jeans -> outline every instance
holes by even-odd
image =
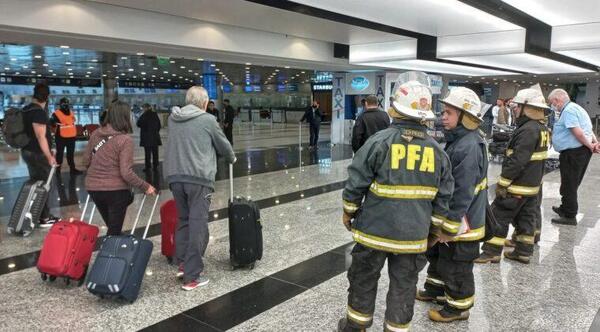
[[[582,146],[583,147],[561,151],[559,159],[560,163],[560,170],[561,180],[560,193],[562,197],[560,208],[566,217],[573,218],[577,215],[578,211],[577,191],[582,181],[593,153],[587,147]]]
[[[25,150],[21,150],[21,155],[27,166],[29,174],[30,181],[42,181],[47,182],[51,167],[43,153],[39,152],[33,152]],[[47,203],[46,203],[40,215],[40,220],[43,220],[49,217],[49,211]]]
[[[133,201],[133,196],[130,190],[117,190],[115,191],[88,191],[91,197],[102,217],[108,229],[107,231],[107,235],[120,235],[122,230],[123,225],[126,214],[127,208]]]
[[[184,283],[188,283],[197,279],[204,270],[203,256],[207,248],[209,239],[208,220],[208,215],[213,189],[197,184],[177,182],[169,184],[175,200],[179,218],[175,236],[175,255],[177,264],[183,264],[184,278]]]

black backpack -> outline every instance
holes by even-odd
[[[4,120],[2,126],[2,132],[6,143],[13,148],[19,149],[24,147],[30,142],[30,138],[27,134],[25,129],[25,125],[23,117],[23,110],[18,109],[14,108],[9,108],[5,113]]]

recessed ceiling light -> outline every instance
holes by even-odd
[[[85,75],[86,78],[89,78],[91,76],[89,75]]]
[[[35,55],[34,58],[39,59],[43,56],[40,55]]]
[[[139,66],[145,66],[145,64],[143,63],[139,63]]]
[[[146,75],[146,72],[141,72],[141,75]]]
[[[121,76],[125,76],[126,74],[125,73],[121,73]]]
[[[17,61],[17,58],[12,58],[9,60],[13,61]]]
[[[71,65],[71,62],[65,62],[65,65]]]
[[[57,74],[53,73],[52,76],[57,76]]]
[[[160,79],[164,79],[165,78],[161,76]]]
[[[68,55],[71,53],[67,52],[62,52],[62,55]]]
[[[153,70],[158,70],[158,68],[157,67],[153,67]]]
[[[30,67],[26,65],[23,65],[22,68],[27,69]]]
[[[36,74],[36,72],[37,71],[33,70],[32,69],[31,74]]]
[[[71,48],[69,46],[65,45],[61,45],[60,48],[66,49]]]
[[[173,78],[174,77],[178,76],[176,74],[172,74]]]
[[[166,71],[163,71],[164,74],[168,74],[170,72]]]
[[[186,67],[182,65],[183,66],[180,66],[181,69],[185,69]]]
[[[250,62],[244,64],[247,66],[251,66],[252,64],[253,63],[248,63]]]
[[[86,74],[91,74],[91,72],[86,72]]]
[[[136,74],[135,76],[134,74],[133,78],[137,78]]]
[[[127,60],[127,57],[126,56],[122,56],[121,59],[123,60]]]
[[[67,68],[68,71],[72,71],[74,69],[70,68]]]
[[[129,72],[133,72],[135,70],[133,68],[129,68],[128,70]]]
[[[94,62],[98,62],[98,60],[97,59],[93,59],[90,61]]]
[[[136,54],[136,55],[141,56],[145,55],[143,54],[145,53],[139,52],[137,53]]]
[[[115,64],[116,65],[112,65],[113,68],[117,68],[119,66]]]
[[[105,74],[103,74],[102,77],[107,77],[107,75]]]
[[[209,66],[213,67],[216,67],[216,64],[212,64]]]
[[[171,60],[170,63],[173,64],[176,62],[173,60]]]
[[[89,66],[88,69],[94,69],[94,67],[93,66]]]
[[[20,72],[15,72],[15,75],[20,75]]]
[[[11,69],[9,67],[5,67],[5,68],[3,69],[7,71]]]
[[[43,65],[44,67],[48,67],[48,64],[44,63]]]
[[[275,72],[279,72],[280,70],[279,69],[275,69]]]
[[[188,70],[189,73],[193,73],[192,72],[191,68],[190,70]]]
[[[283,68],[288,69],[290,68],[290,66],[286,66]]]
[[[204,61],[204,59],[202,58],[197,58],[197,61]]]
[[[153,78],[157,77],[155,76],[157,75],[152,75]]]

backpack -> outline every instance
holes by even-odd
[[[26,132],[23,116],[23,111],[19,109],[13,108],[9,108],[5,113],[4,120],[2,126],[2,132],[6,143],[13,148],[19,149],[25,147],[30,142],[30,138]]]

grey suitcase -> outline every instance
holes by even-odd
[[[159,195],[157,195],[147,224],[142,238],[133,235],[145,201],[145,196],[138,211],[134,225],[129,235],[109,236],[105,237],[101,243],[100,249],[95,261],[91,268],[86,281],[86,286],[89,292],[102,298],[113,298],[122,299],[132,303],[138,298],[139,293],[147,265],[153,250],[153,243],[146,238],[151,221],[157,204],[159,199]]]
[[[49,176],[46,182],[42,181],[28,182],[24,183],[19,194],[12,211],[7,228],[7,233],[16,235],[29,236],[32,232],[36,223],[39,219],[47,201],[51,183],[56,167],[51,167]]]

